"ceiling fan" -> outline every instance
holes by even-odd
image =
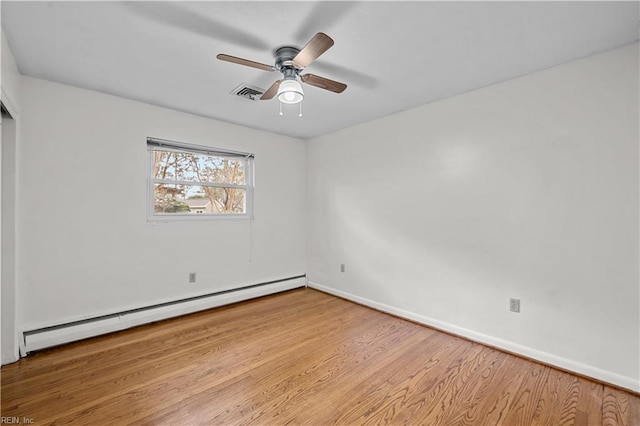
[[[217,54],[217,59],[268,71],[279,71],[283,74],[283,78],[274,82],[260,98],[262,100],[268,100],[276,96],[281,103],[292,104],[300,103],[304,97],[304,93],[298,80],[304,83],[337,93],[343,92],[346,88],[346,84],[308,73],[301,75],[302,70],[313,62],[333,45],[334,41],[326,34],[319,32],[301,49],[290,46],[284,46],[275,50],[275,65],[270,65],[249,60],[225,54]]]

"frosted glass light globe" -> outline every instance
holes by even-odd
[[[304,93],[302,88],[299,82],[295,80],[284,80],[280,85],[278,90],[277,97],[280,102],[288,104],[294,104],[298,103],[302,101],[304,97]]]

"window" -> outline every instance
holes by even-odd
[[[248,218],[252,215],[253,189],[252,183],[253,173],[253,154],[185,144],[154,138],[146,138],[149,157],[149,190],[149,218],[153,220],[180,219],[199,219],[228,217],[235,218]]]

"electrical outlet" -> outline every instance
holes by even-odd
[[[510,301],[510,311],[513,312],[519,313],[520,311],[520,299],[511,298]]]
[[[345,271],[345,264],[341,264],[340,267],[340,271],[344,273]]]
[[[189,275],[189,283],[195,283],[196,281],[196,273],[194,272],[190,272]]]

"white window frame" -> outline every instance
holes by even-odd
[[[196,145],[156,138],[147,137],[147,220],[154,222],[223,220],[253,220],[254,195],[254,154],[204,146]],[[182,181],[157,179],[153,176],[154,164],[154,158],[153,154],[156,150],[192,153],[231,159],[244,162],[245,176],[245,185],[226,183],[221,183],[194,181]],[[203,213],[199,214],[187,213],[156,213],[154,208],[155,196],[155,187],[157,183],[197,186],[219,187],[226,188],[239,188],[245,190],[245,213]]]

